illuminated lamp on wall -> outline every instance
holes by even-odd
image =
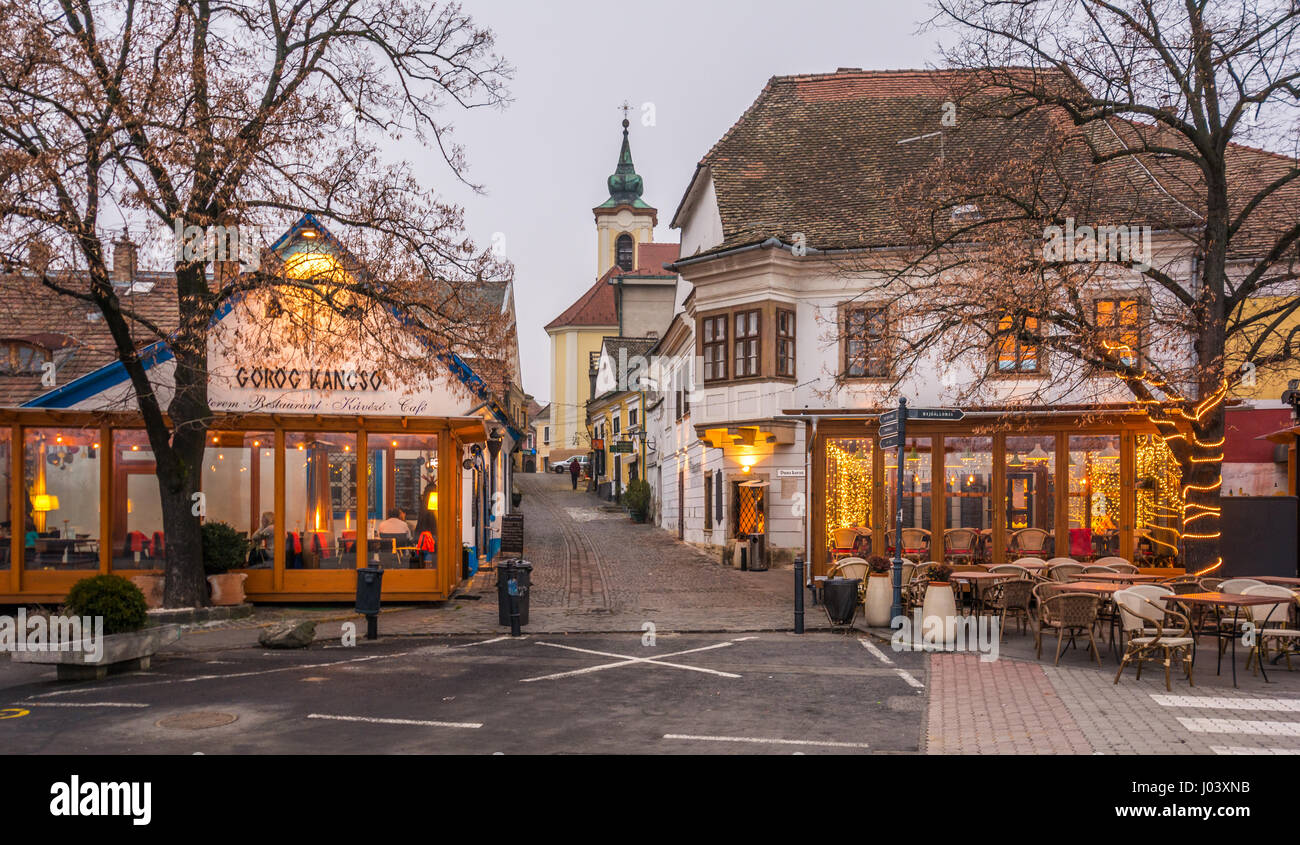
[[[438,507],[438,494],[436,490],[434,490],[429,493],[426,506],[427,510],[436,512]]]
[[[1099,453],[1099,457],[1108,460],[1114,460],[1120,457],[1119,451],[1114,447],[1113,443],[1110,443]]]
[[[1041,443],[1036,443],[1033,449],[1027,456],[1027,460],[1036,461],[1046,461],[1049,457],[1048,453],[1042,449]]]

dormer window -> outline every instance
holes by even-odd
[[[40,373],[44,364],[52,361],[52,353],[43,347],[25,341],[3,341],[3,350],[0,354],[0,366],[7,374],[29,374]]]
[[[616,242],[616,263],[619,268],[625,271],[631,271],[634,267],[634,241],[632,237],[626,233],[620,235]]]

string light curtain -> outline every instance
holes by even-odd
[[[872,442],[865,438],[833,438],[826,441],[826,540],[833,547],[835,530],[842,528],[870,528],[872,524]]]

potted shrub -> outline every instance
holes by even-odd
[[[871,555],[867,560],[869,574],[864,603],[864,618],[868,626],[881,628],[889,626],[892,603],[892,579],[890,578],[892,566],[889,560],[879,555]]]
[[[245,601],[244,585],[247,573],[234,573],[229,570],[244,566],[248,553],[248,541],[228,523],[208,521],[201,527],[203,563],[210,589],[211,604],[219,606],[239,605]]]
[[[626,507],[633,520],[639,523],[645,522],[649,506],[651,491],[648,482],[641,480],[629,482],[623,494],[623,500]]]
[[[12,658],[18,662],[56,665],[58,678],[62,680],[102,679],[113,669],[148,669],[153,653],[163,646],[179,638],[180,630],[178,625],[145,627],[148,619],[145,597],[139,588],[129,580],[117,575],[98,575],[77,581],[69,591],[63,610],[64,615],[93,621],[88,629],[83,622],[81,647],[74,649],[16,652]],[[102,639],[97,643],[97,626],[102,619]]]
[[[953,567],[943,562],[931,567],[926,591],[922,606],[922,633],[925,639],[945,643],[952,641],[957,612],[954,592],[949,580],[954,572]],[[931,619],[936,617],[939,621],[935,622]]]
[[[130,581],[140,589],[145,598],[147,607],[151,609],[162,607],[165,582],[165,576],[159,572],[154,574],[136,575],[131,577]]]

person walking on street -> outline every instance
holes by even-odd
[[[569,465],[569,472],[571,476],[572,488],[576,492],[580,470],[580,463],[575,456],[575,458],[571,459]]]

